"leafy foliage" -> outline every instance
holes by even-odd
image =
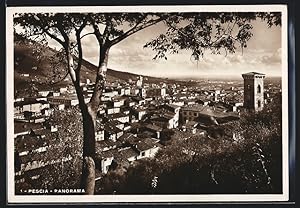
[[[145,47],[150,47],[157,53],[153,59],[162,58],[167,59],[166,53],[178,53],[179,50],[186,49],[191,51],[191,57],[198,61],[204,56],[205,51],[209,51],[214,54],[229,53],[235,53],[238,47],[242,49],[247,47],[247,42],[253,35],[251,31],[253,27],[251,22],[257,18],[260,18],[266,21],[269,27],[281,24],[281,13],[236,13],[232,12],[228,13],[208,13],[204,12],[202,13],[181,13],[176,16],[172,16],[164,21],[164,22],[168,29],[164,34],[160,34],[157,38],[145,44]]]

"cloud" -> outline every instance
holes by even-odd
[[[168,60],[153,60],[155,52],[148,48],[143,48],[145,43],[155,37],[163,30],[163,25],[159,25],[148,28],[129,37],[111,48],[108,63],[108,67],[118,70],[153,76],[175,77],[186,76],[200,76],[204,74],[212,75],[216,74],[224,76],[224,74],[235,74],[239,75],[246,72],[253,71],[258,71],[269,74],[280,74],[281,70],[281,47],[279,39],[280,37],[280,30],[276,29],[269,30],[262,25],[256,25],[255,36],[250,40],[247,48],[242,52],[238,49],[235,54],[227,54],[215,55],[208,51],[204,55],[198,62],[191,59],[191,51],[187,50],[180,51],[179,54],[168,55]],[[84,57],[96,65],[98,61],[99,47],[96,39],[92,34],[82,39]],[[261,35],[271,33],[276,33],[263,38]],[[93,31],[86,29],[83,34]]]
[[[261,62],[265,64],[280,64],[281,62],[282,57],[281,54],[281,48],[278,49],[278,50],[272,53],[268,54],[265,55],[261,57]]]
[[[232,64],[241,64],[245,63],[245,56],[238,54],[232,54],[228,56],[228,61]]]

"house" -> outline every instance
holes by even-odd
[[[45,124],[44,122],[45,129],[49,130],[51,132],[57,132],[58,130],[58,126],[57,125],[53,125],[47,122]]]
[[[135,101],[130,97],[129,97],[125,100],[125,104],[127,107],[131,107],[137,105],[137,102]]]
[[[137,107],[132,109],[132,113],[136,118],[138,120],[142,120],[144,115],[146,115],[146,113],[147,113],[145,108],[141,107]]]
[[[184,101],[185,105],[191,105],[196,104],[196,101],[198,100],[194,99],[191,99]]]
[[[23,135],[18,135],[15,139],[14,141],[15,145],[15,150],[18,154],[20,156],[28,155],[28,154],[36,152],[37,153],[39,153],[47,151],[48,148],[51,140],[54,138],[49,137],[49,139],[45,139],[46,137],[46,135],[51,136],[49,131],[47,134],[45,131],[45,129],[40,129],[42,130],[34,130],[36,131],[30,130],[29,134]]]
[[[72,95],[68,96],[52,96],[48,97],[48,100],[51,105],[57,105],[64,104],[66,108],[78,105],[79,103],[79,102],[76,95]]]
[[[146,89],[144,88],[140,88],[139,91],[138,95],[143,98],[146,98]]]
[[[55,97],[60,96],[60,92],[58,92],[50,91],[48,95],[47,94],[48,97],[51,96]]]
[[[41,100],[37,101],[35,98],[31,98],[23,101],[15,102],[14,104],[15,110],[13,110],[17,113],[30,112],[32,112],[33,114],[40,115],[42,110],[46,108],[50,108],[50,104],[46,101]]]
[[[209,106],[198,104],[197,105],[185,106],[181,108],[181,112],[180,113],[181,119],[183,123],[186,123],[186,121],[196,121],[194,120],[198,119],[199,115],[203,112],[210,110]]]
[[[188,121],[187,123],[182,126],[183,130],[188,132],[192,132],[190,133],[195,134],[197,131],[198,122],[194,121]]]
[[[126,148],[122,148],[118,149],[118,150],[117,154],[115,158],[116,158],[117,163],[126,160],[129,162],[132,162],[136,160],[138,155],[136,151],[135,151],[130,147],[124,147]]]
[[[149,137],[139,136],[137,137],[136,135],[128,133],[127,133],[120,137],[120,140],[123,144],[123,146],[129,146],[133,148],[138,154],[136,160],[141,159],[147,157],[154,157],[154,156],[157,152],[159,148],[158,142],[160,140]]]
[[[91,97],[86,96],[85,98],[84,96],[84,101],[85,103],[89,103],[91,98]]]
[[[129,131],[131,128],[132,127],[130,123],[125,123],[124,126],[123,130],[125,131]]]
[[[146,130],[156,134],[156,138],[160,138],[161,133],[163,129],[163,128],[160,127],[156,125],[152,124],[147,124],[143,126],[142,129],[142,130]]]
[[[139,89],[137,88],[131,88],[130,91],[130,95],[135,96],[137,96],[139,93]]]
[[[96,162],[96,168],[99,168],[102,173],[105,174],[112,168],[127,169],[131,163],[137,159],[138,153],[130,147],[124,147],[117,149],[113,149],[99,153],[96,154],[96,159],[95,164]]]
[[[45,126],[45,127],[41,129],[37,129],[33,130],[33,128],[29,134],[32,136],[37,136],[37,137],[45,139],[49,141],[54,141],[56,139],[56,135],[58,128],[57,130],[57,126],[49,125]]]
[[[160,146],[158,144],[159,140],[151,138],[144,138],[144,139],[139,141],[135,144],[135,148],[139,154],[136,159],[138,160],[141,159],[145,158],[154,157],[156,153],[157,153],[160,148]]]
[[[29,77],[29,74],[26,74],[24,73],[19,76],[23,77]]]
[[[120,129],[116,127],[109,124],[106,124],[104,127],[104,133],[105,139],[107,139],[111,140],[115,142],[119,137],[123,135],[123,131]]]
[[[111,97],[106,95],[103,95],[102,93],[101,100],[102,101],[110,101],[111,99]]]
[[[39,95],[43,97],[47,97],[50,92],[49,90],[42,90],[38,92],[38,96]]]
[[[106,139],[104,140],[96,141],[95,146],[95,150],[96,154],[107,151],[115,149],[119,146],[120,146],[120,142],[116,141],[117,142],[110,140]]]
[[[117,120],[115,120],[109,119],[106,123],[106,125],[108,125],[116,127],[122,130],[124,128],[125,124]]]
[[[103,144],[105,141],[101,141],[96,143],[96,168],[99,168],[102,173],[105,174],[111,169],[117,168],[123,170],[128,168],[130,164],[137,160],[142,159],[148,157],[154,157],[158,151],[160,147],[159,140],[151,138],[139,138],[134,135],[129,133],[126,133],[121,136],[117,142],[121,143],[109,149],[108,148],[104,149],[103,146],[99,149],[99,145]],[[113,143],[112,141],[107,141],[108,142]]]
[[[130,95],[131,90],[129,89],[131,88],[125,88],[124,91],[124,95]]]
[[[30,174],[30,172],[38,170],[40,170],[39,173],[42,174],[44,173],[43,170],[51,165],[58,163],[71,161],[72,159],[71,155],[68,155],[62,158],[56,158],[54,153],[52,156],[54,157],[50,158],[45,156],[46,152],[42,152],[37,154],[33,154],[23,155],[18,157],[19,163],[19,167],[16,168],[16,174],[21,175],[22,173],[24,174],[25,172]],[[34,179],[39,177],[39,174],[34,174],[34,177],[31,177],[31,179]]]
[[[163,114],[155,115],[151,116],[150,120],[151,122],[152,123],[162,128],[166,128],[170,129],[178,127],[179,119],[179,115],[174,114],[176,113],[166,112],[161,113]]]
[[[131,97],[133,101],[134,101],[138,104],[136,105],[142,105],[146,104],[147,101],[144,99],[138,96],[134,96],[132,97]]]
[[[129,115],[131,110],[131,108],[130,107],[122,106],[120,109],[120,111],[126,115]]]
[[[179,114],[179,112],[181,107],[177,105],[171,104],[166,104],[162,106],[163,108],[167,109],[167,110],[177,114]]]
[[[118,91],[113,90],[115,89],[109,88],[105,88],[105,92],[102,93],[103,98],[104,97],[108,97],[111,98],[118,95]]]
[[[103,106],[99,106],[98,110],[97,114],[98,112],[98,115],[102,115],[105,114],[106,110],[105,112],[105,107]]]
[[[125,101],[125,98],[121,97],[114,97],[111,99],[112,105],[114,108],[118,108],[124,105]]]
[[[108,115],[113,114],[120,113],[120,108],[118,107],[107,107],[106,110],[106,112]]]
[[[139,139],[136,137],[137,136],[131,133],[124,133],[119,139],[119,140],[122,144],[126,146],[127,144],[127,146],[130,145],[134,145],[134,143]]]
[[[146,96],[149,97],[160,98],[160,97],[164,98],[166,95],[166,89],[164,88],[147,88],[146,91]]]
[[[59,89],[60,93],[66,93],[68,90],[68,88],[66,87],[62,87]]]
[[[187,94],[185,93],[178,93],[174,95],[173,94],[173,99],[178,100],[182,100],[183,101],[188,99]]]
[[[35,131],[35,130],[44,129],[44,126],[40,123],[32,123],[16,122],[15,120],[14,125],[14,138],[16,138],[18,136],[25,135],[29,134],[32,130]]]
[[[169,112],[164,113],[164,116],[167,120],[168,118],[168,123],[167,128],[171,129],[173,128],[177,128],[179,124],[180,113],[180,109],[181,107],[177,105],[171,104],[167,104],[163,105],[163,108],[167,110]]]
[[[119,88],[117,90],[119,95],[121,95],[119,96],[125,95],[125,89],[123,88]]]
[[[97,169],[98,168],[103,174],[107,174],[112,163],[114,159],[114,152],[116,151],[106,151],[98,153],[96,155],[95,165]]]
[[[104,132],[104,128],[103,126],[99,120],[96,120],[95,135],[95,140],[97,141],[101,141],[105,139]]]
[[[130,119],[129,115],[127,115],[123,113],[117,113],[115,114],[111,114],[110,117],[112,120],[116,120],[122,123],[128,123]]]
[[[179,100],[175,99],[175,100],[170,101],[171,104],[179,106],[184,106],[184,100]]]

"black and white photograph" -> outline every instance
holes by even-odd
[[[8,200],[15,203],[56,202],[200,202],[223,201],[287,201],[289,197],[288,176],[288,68],[287,45],[287,9],[285,5],[192,6],[146,6],[58,7],[7,7],[7,129]]]

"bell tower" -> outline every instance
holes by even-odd
[[[244,107],[251,110],[260,111],[263,109],[264,105],[264,82],[265,74],[254,72],[248,72],[250,73],[242,74],[242,76],[244,80]]]

